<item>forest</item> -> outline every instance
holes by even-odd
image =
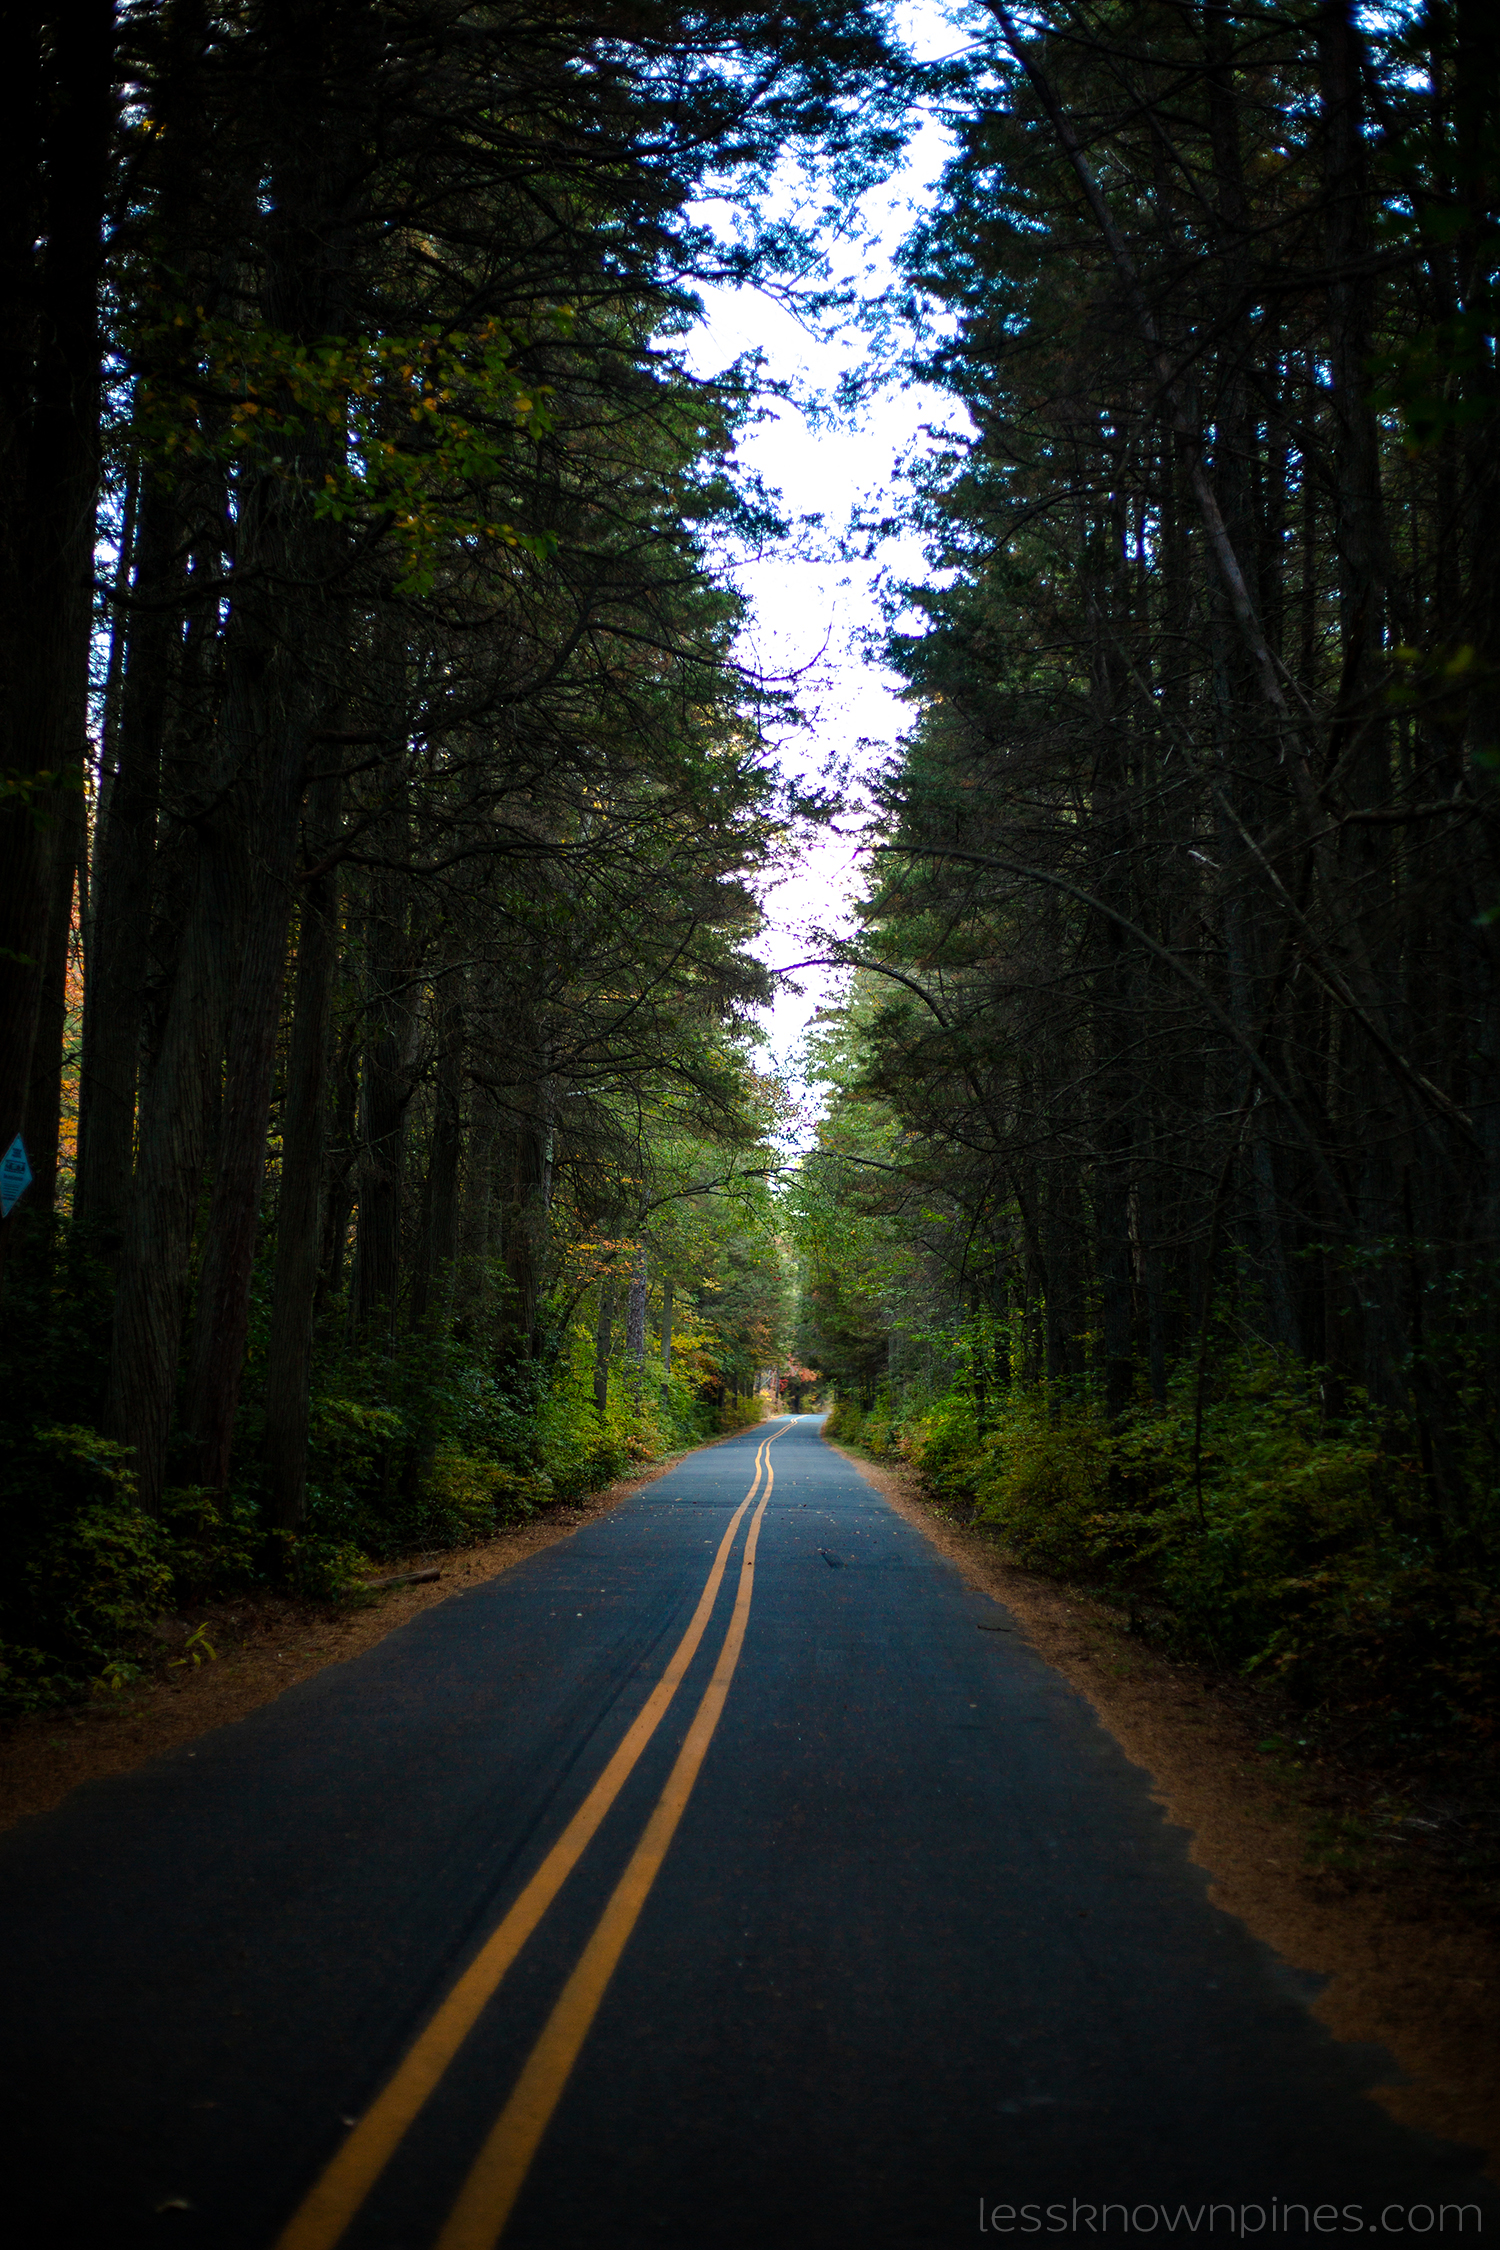
[[[419,0],[88,0],[11,17],[5,78],[4,721],[0,823],[0,1129],[11,1155],[3,1226],[0,1595],[5,1700],[22,1708],[132,1675],[132,1646],[163,1604],[248,1581],[334,1598],[383,1555],[455,1544],[757,1413],[747,1399],[780,1345],[788,1276],[768,1188],[785,1100],[757,1063],[759,885],[818,812],[776,769],[788,691],[744,664],[730,558],[778,535],[775,507],[734,469],[735,434],[755,408],[754,369],[695,379],[681,347],[705,279],[815,299],[820,261],[805,229],[766,214],[770,176],[815,172],[820,196],[855,200],[896,146],[904,97],[898,60],[872,10],[723,4],[559,11]]]
[[[1484,1744],[1500,1718],[1500,439],[1500,23],[1482,0],[1071,0],[955,7],[945,56],[915,64],[883,8],[656,1],[593,13],[416,0],[83,0],[21,9],[5,85],[0,1143],[25,1150],[0,1227],[0,1694],[22,1710],[122,1679],[161,1604],[252,1581],[334,1600],[381,1557],[460,1543],[755,1415],[756,1376],[791,1355],[837,1393],[833,1435],[908,1460],[933,1492],[1035,1568],[1099,1587],[1160,1642],[1267,1680],[1378,1738]],[[890,587],[886,646],[911,718],[855,802],[787,778],[796,693],[748,663],[734,558],[788,537],[780,503],[735,462],[761,397],[753,364],[707,382],[684,351],[703,284],[730,280],[837,319],[818,229],[889,173],[918,114],[942,120],[952,157],[865,321],[863,385],[932,385],[954,409],[852,538],[920,532],[928,574]],[[811,1132],[760,1048],[765,887],[828,818],[865,825],[858,925],[812,931],[802,951],[842,977],[804,1057],[822,1106]]]
[[[846,998],[813,1043],[828,1109],[795,1190],[808,1268],[800,1349],[839,1384],[836,1432],[914,1458],[938,1492],[1034,1567],[1099,1587],[1159,1642],[1270,1682],[1353,1739],[1483,1746],[1500,1718],[1500,671],[1495,321],[1500,252],[1500,17],[1464,0],[1395,8],[1075,3],[1019,15],[989,0],[989,25],[950,94],[958,150],[904,260],[915,368],[963,409],[964,431],[916,464],[907,503],[933,567],[893,613],[889,655],[908,683],[915,724],[879,773],[860,931],[828,942],[848,968]]]

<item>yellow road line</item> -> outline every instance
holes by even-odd
[[[767,1484],[748,1533],[733,1613],[719,1659],[670,1776],[636,1850],[534,2049],[508,2102],[479,2155],[438,2240],[437,2250],[493,2250],[506,2224],[539,2143],[549,2123],[683,1815],[721,1715],[742,1648],[751,1603],[755,1551],[775,1476],[767,1459]]]
[[[528,1884],[446,1996],[378,2096],[349,2135],[277,2241],[276,2250],[333,2250],[515,1959],[573,1871],[667,1712],[707,1628],[738,1528],[769,1468],[767,1450],[779,1430],[757,1447],[753,1484],[725,1530],[694,1615],[663,1675],[583,1803]]]

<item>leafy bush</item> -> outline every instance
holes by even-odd
[[[402,1416],[389,1407],[354,1396],[324,1395],[312,1399],[308,1470],[311,1505],[321,1513],[349,1505],[379,1481],[387,1454],[406,1434]]]
[[[1257,1676],[1273,1677],[1307,1704],[1337,1705],[1398,1729],[1500,1732],[1500,1598],[1487,1549],[1471,1528],[1463,1545],[1446,1540],[1402,1422],[1354,1395],[1336,1417],[1324,1411],[1320,1371],[1262,1347],[1225,1349],[1212,1365],[1198,1446],[1196,1370],[1179,1370],[1163,1409],[1140,1400],[1112,1434],[1087,1403],[1058,1401],[1044,1386],[1015,1385],[991,1401],[993,1421],[981,1434],[968,1396],[956,1388],[907,1421],[900,1441],[938,1496],[970,1502],[1020,1563],[1127,1598],[1157,1637]],[[870,1446],[893,1443],[889,1411],[839,1404],[828,1433]]]
[[[370,1568],[369,1558],[355,1545],[308,1530],[298,1534],[279,1529],[271,1534],[277,1580],[306,1598],[331,1604],[345,1599],[362,1584]]]
[[[1082,1409],[1055,1409],[1042,1391],[1016,1389],[1007,1395],[995,1424],[982,1441],[982,1460],[973,1476],[979,1519],[999,1524],[1018,1560],[1046,1570],[1094,1575],[1117,1558],[1118,1531],[1107,1505],[1108,1451],[1097,1423]]]
[[[590,1401],[576,1394],[560,1393],[545,1400],[538,1410],[535,1445],[558,1498],[573,1499],[609,1483],[625,1472],[629,1459],[624,1425],[617,1401],[611,1399],[608,1417],[601,1423]]]
[[[757,1426],[765,1419],[764,1399],[759,1394],[743,1397],[730,1393],[725,1396],[717,1411],[715,1419],[718,1430],[727,1433]]]
[[[409,1354],[351,1357],[342,1365],[343,1388],[314,1399],[310,1433],[308,1534],[374,1557],[468,1544],[528,1515],[555,1495],[552,1477],[537,1459],[535,1418],[513,1412],[496,1385],[443,1347],[421,1338]],[[501,1450],[523,1433],[531,1458],[519,1463]]]
[[[150,1626],[173,1587],[170,1543],[163,1530],[139,1505],[129,1450],[80,1425],[35,1430],[27,1442],[7,1433],[2,1470],[8,1501],[0,1618],[0,1698],[14,1707],[34,1708],[80,1692],[107,1671]]]
[[[853,1399],[839,1397],[825,1423],[825,1434],[837,1442],[859,1446],[874,1454],[893,1454],[903,1450],[901,1424],[897,1408],[888,1393],[881,1393],[870,1407],[864,1409]]]
[[[0,1418],[0,1483],[8,1503],[0,1532],[0,1707],[33,1708],[134,1676],[136,1648],[163,1608],[272,1578],[312,1600],[345,1599],[383,1558],[478,1541],[556,1501],[594,1491],[656,1456],[762,1418],[758,1399],[723,1421],[691,1372],[677,1369],[664,1387],[651,1368],[638,1399],[617,1379],[602,1422],[592,1406],[593,1333],[579,1323],[564,1336],[555,1363],[527,1363],[502,1382],[455,1335],[409,1335],[396,1350],[349,1342],[345,1306],[330,1304],[318,1344],[310,1419],[306,1521],[295,1534],[264,1528],[262,1357],[252,1352],[237,1446],[238,1478],[227,1496],[185,1482],[165,1492],[159,1521],[140,1508],[130,1453],[84,1424],[102,1381],[109,1309],[103,1280],[88,1307],[90,1327],[57,1325],[42,1267],[27,1307],[34,1334],[24,1353],[11,1334],[13,1368],[12,1419]],[[89,1382],[73,1381],[87,1343]],[[34,1430],[37,1400],[51,1420]]]
[[[864,1423],[863,1412],[855,1399],[840,1397],[836,1401],[824,1424],[824,1435],[831,1440],[848,1445],[855,1445],[861,1443]]]
[[[904,1439],[911,1457],[936,1492],[946,1500],[971,1507],[975,1499],[975,1473],[984,1456],[971,1398],[967,1390],[952,1390],[941,1396],[907,1426]]]
[[[261,1540],[255,1507],[244,1494],[219,1494],[207,1487],[170,1487],[162,1497],[161,1534],[177,1600],[186,1602],[245,1583],[258,1574]]]
[[[556,1498],[552,1480],[544,1471],[530,1473],[449,1447],[438,1449],[427,1478],[430,1505],[447,1521],[455,1546],[488,1536],[499,1526],[533,1517],[538,1506]]]
[[[897,1409],[889,1393],[881,1392],[864,1416],[861,1442],[871,1452],[878,1455],[892,1454],[899,1451],[899,1423]]]

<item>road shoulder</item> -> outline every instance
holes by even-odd
[[[957,1567],[968,1584],[1005,1604],[1039,1652],[1085,1698],[1131,1760],[1146,1770],[1168,1818],[1190,1832],[1190,1857],[1211,1874],[1210,1897],[1298,1969],[1329,1980],[1313,2011],[1338,2040],[1382,2046],[1396,2059],[1406,2082],[1377,2088],[1373,2095],[1397,2121],[1485,2151],[1491,2177],[1500,2174],[1500,1945],[1461,1903],[1407,1883],[1388,1888],[1338,1869],[1321,1850],[1318,1774],[1278,1770],[1257,1748],[1257,1729],[1231,1690],[1203,1668],[1172,1661],[1130,1635],[1120,1615],[1078,1590],[1055,1584],[1010,1563],[988,1533],[963,1527],[925,1497],[914,1474],[826,1440]]]

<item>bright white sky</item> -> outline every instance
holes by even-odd
[[[798,700],[814,724],[784,747],[784,764],[815,777],[833,757],[852,757],[867,769],[910,722],[895,679],[858,646],[862,635],[881,630],[876,588],[881,574],[907,581],[925,575],[920,545],[913,539],[888,542],[874,563],[838,561],[833,550],[853,513],[886,514],[904,462],[925,446],[924,424],[953,421],[953,403],[930,391],[889,387],[873,398],[856,427],[812,427],[797,408],[781,404],[741,442],[740,458],[756,470],[789,515],[821,514],[826,561],[770,556],[743,564],[737,576],[753,607],[746,652],[768,674],[812,673],[798,683]],[[863,360],[868,341],[859,333],[813,336],[773,303],[751,290],[705,290],[705,319],[688,339],[688,357],[700,372],[711,375],[757,346],[773,379],[786,380],[796,394],[831,393],[842,372]],[[909,143],[904,169],[866,202],[859,214],[863,239],[837,244],[832,253],[839,277],[870,271],[860,286],[873,295],[895,279],[894,255],[917,210],[929,201],[950,145],[936,123],[928,123]],[[772,967],[806,957],[805,927],[847,925],[847,902],[861,881],[854,844],[830,837],[809,852],[797,873],[774,890],[768,902],[769,927],[757,950]],[[800,997],[783,988],[767,1022],[773,1056],[782,1067],[790,1062],[806,1027],[835,981],[824,971],[799,976]],[[963,36],[934,0],[907,0],[896,12],[904,37],[922,60],[953,53]]]

